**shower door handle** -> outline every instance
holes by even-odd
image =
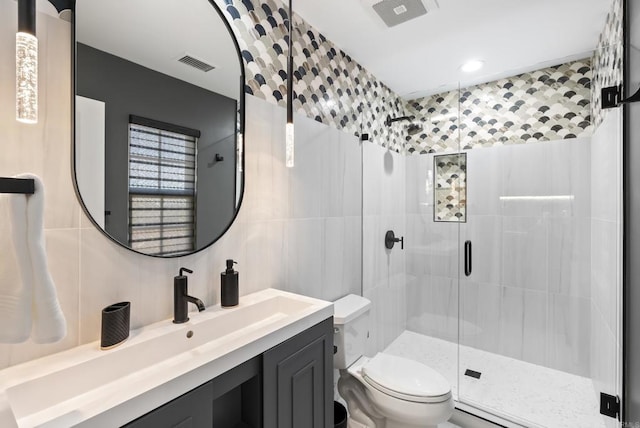
[[[466,240],[468,241],[465,241],[464,253],[465,261],[464,259],[464,264],[465,276],[470,276],[472,272],[472,243],[470,240]]]

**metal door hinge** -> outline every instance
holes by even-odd
[[[600,394],[600,414],[613,418],[620,419],[620,411],[621,410],[620,403],[620,399],[618,396],[614,396],[603,393]]]
[[[601,93],[601,104],[602,109],[608,109],[618,107],[621,105],[640,101],[640,89],[633,95],[629,98],[623,99],[623,94],[622,85],[602,88]]]

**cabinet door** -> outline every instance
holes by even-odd
[[[329,428],[333,426],[332,412],[333,408],[332,375],[333,359],[333,317],[324,321],[275,347],[264,353],[263,357],[264,405],[264,428]]]
[[[183,395],[126,425],[125,428],[211,428],[213,419],[212,408],[213,393],[211,382],[209,382]]]

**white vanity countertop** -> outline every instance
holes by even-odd
[[[114,349],[102,351],[98,341],[9,368],[0,371],[0,426],[4,428],[20,428],[33,427],[64,428],[79,426],[95,428],[121,426],[214,378],[333,315],[333,303],[272,289],[267,289],[240,298],[240,303],[237,307],[226,309],[214,306],[201,313],[190,313],[190,322],[174,325],[170,319],[132,331],[127,341]]]

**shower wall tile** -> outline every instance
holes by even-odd
[[[406,328],[406,251],[401,250],[399,242],[390,250],[385,248],[384,239],[386,231],[391,230],[399,237],[409,238],[407,234],[405,209],[405,162],[403,156],[371,143],[363,143],[362,148],[363,165],[362,176],[362,197],[363,209],[362,222],[363,274],[362,283],[365,296],[372,300],[372,336],[368,346],[369,355],[381,351]]]
[[[463,277],[460,282],[460,340],[461,344],[495,353],[499,353],[501,319],[503,310],[502,286],[488,283],[478,283]]]
[[[563,371],[586,377],[590,375],[590,327],[591,303],[589,299],[577,298],[550,293],[549,308],[549,332],[547,346],[547,360],[550,367]]]
[[[396,215],[401,216],[405,214],[405,192],[404,188],[405,178],[405,157],[389,150],[370,143],[363,143],[362,150],[363,163],[364,167],[363,172],[363,215]]]
[[[502,263],[501,284],[505,286],[523,288],[542,291],[547,291],[547,272],[548,268],[547,251],[547,223],[544,219],[535,217],[504,217],[502,233]]]
[[[428,281],[430,292],[429,302],[425,307],[430,309],[428,314],[422,314],[420,321],[424,325],[430,325],[430,328],[440,332],[442,338],[447,340],[456,341],[458,334],[458,330],[459,320],[457,319],[459,291],[458,286],[455,280],[451,278],[447,278],[431,276]]]
[[[406,177],[405,181],[406,203],[405,211],[408,215],[421,214],[432,220],[433,216],[434,190],[434,172],[433,155],[426,155],[422,156],[409,156],[405,158]]]
[[[545,143],[493,148],[498,157],[502,158],[502,191],[500,195],[508,198],[517,197],[535,197],[548,196],[550,193],[548,177],[549,173],[548,159],[553,156],[552,145]],[[548,201],[544,200],[516,199],[502,199],[501,204],[501,214],[507,216],[519,216],[542,217],[548,208]]]
[[[592,132],[590,112],[592,69],[588,58],[495,81],[448,92],[410,101],[407,110],[421,121],[424,131],[408,140],[409,152],[422,154],[448,152],[500,145],[522,144],[589,136]]]
[[[356,137],[339,131],[333,130],[338,136],[338,140],[332,139],[332,145],[326,148],[328,160],[328,187],[327,192],[329,197],[327,201],[329,217],[336,216],[360,216],[362,212],[362,150],[360,140]]]
[[[559,217],[547,219],[548,231],[547,275],[549,292],[588,299],[591,295],[590,285],[591,277],[590,271],[593,267],[590,260],[591,254],[592,238],[591,219],[583,217]]]
[[[500,354],[537,364],[544,364],[548,365],[548,361],[545,357],[545,344],[547,336],[547,320],[545,316],[548,297],[546,291],[536,291],[510,287],[502,287],[501,291],[502,303],[500,334]]]
[[[362,259],[361,255],[362,235],[362,226],[361,217],[328,218],[325,220],[324,247],[323,282],[321,298],[330,301],[334,301],[348,294],[360,294],[362,281]]]
[[[451,278],[457,278],[461,266],[458,259],[460,246],[459,237],[459,223],[453,223],[435,222],[431,219],[425,221],[426,229],[426,233],[423,240],[416,243],[416,249],[422,254],[426,269],[426,273],[436,276]]]
[[[426,218],[419,214],[410,214],[406,216],[406,236],[405,247],[406,269],[407,275],[421,275],[431,271],[431,257],[428,256],[426,244],[428,237],[427,229],[433,221],[432,218]]]
[[[596,219],[591,219],[592,246],[591,253],[591,291],[595,304],[598,308],[600,313],[610,330],[616,331],[618,323],[618,306],[617,301],[619,286],[618,260],[620,256],[619,252],[618,231],[619,225],[614,222],[609,222]]]
[[[417,279],[407,286],[407,328],[415,332],[455,342],[458,336],[458,287],[456,279],[425,275],[421,275],[414,278]]]
[[[405,251],[401,250],[400,243],[396,243],[393,249],[386,249],[384,240],[386,231],[393,230],[398,237],[406,236],[405,221],[404,217],[400,216],[367,216],[363,218],[362,244],[364,251],[363,270],[363,288],[366,290],[390,283],[391,277],[395,275],[404,274],[405,270]]]
[[[568,201],[549,201],[547,208],[550,216],[569,217],[588,217],[591,207],[591,149],[590,138],[578,138],[568,141],[544,143],[549,145],[546,158],[547,169],[545,177],[548,195],[567,195],[573,198]]]
[[[467,210],[470,219],[479,215],[501,215],[503,204],[499,198],[505,194],[503,188],[506,182],[507,171],[511,174],[511,166],[508,162],[505,166],[505,156],[495,155],[500,152],[492,150],[470,150],[466,152],[467,154]],[[410,157],[421,159],[431,155],[422,155],[424,156]],[[503,147],[501,151],[507,151],[511,147]]]
[[[389,277],[389,283],[370,289],[364,291],[364,297],[370,299],[372,303],[370,315],[370,335],[367,345],[367,356],[373,356],[384,349],[404,331],[406,327],[406,291],[404,274],[399,274]]]
[[[592,147],[591,162],[592,177],[591,184],[591,218],[614,222],[619,221],[621,193],[621,143],[622,139],[621,130],[621,112],[619,108],[610,112],[594,134]]]

